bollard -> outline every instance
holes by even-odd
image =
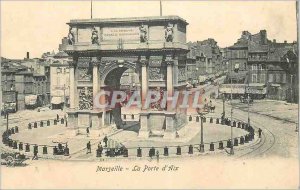
[[[223,144],[223,142],[221,140],[219,143],[219,148],[220,150],[224,149]]]
[[[219,118],[216,119],[216,124],[219,124]]]
[[[168,147],[164,147],[164,154],[162,155],[167,156],[169,155],[168,151]]]
[[[208,150],[213,151],[214,151],[214,144],[212,143],[210,143],[210,149]]]
[[[50,120],[47,121],[47,126],[50,126]]]
[[[19,126],[15,126],[15,133],[18,133],[19,132],[18,127]]]
[[[37,122],[34,122],[34,128],[37,128]]]
[[[236,127],[236,121],[233,121],[233,127]]]
[[[240,137],[240,144],[243,145],[244,143],[244,137],[242,137],[244,136]]]
[[[64,150],[64,156],[69,156],[69,149],[67,145]]]
[[[227,125],[230,126],[231,126],[231,122],[232,121],[228,120]]]
[[[203,121],[205,124],[206,120],[206,117],[203,117]]]
[[[234,146],[238,146],[238,139],[236,137],[234,140]]]
[[[9,138],[8,145],[10,147],[14,146],[13,145],[13,141],[10,139]]]
[[[25,152],[30,152],[30,145],[27,143],[25,146]]]
[[[43,154],[47,154],[47,146],[44,146],[43,149]]]
[[[155,148],[153,146],[149,151],[149,157],[155,156]]]
[[[196,117],[196,122],[199,122],[199,116]]]
[[[188,154],[193,154],[193,146],[191,145],[189,145],[189,149]]]
[[[61,124],[64,124],[64,120],[65,119],[61,118]]]
[[[221,125],[225,125],[225,120],[223,119],[221,119]]]
[[[231,148],[231,140],[227,140],[227,146],[225,147],[230,148]]]
[[[57,147],[55,146],[53,149],[53,155],[57,155],[58,151]]]
[[[34,152],[37,152],[38,154],[38,145],[34,145]]]
[[[192,116],[189,116],[189,121],[192,121]]]
[[[23,149],[23,143],[21,141],[19,144],[19,151],[22,151]]]
[[[241,122],[238,122],[238,126],[236,127],[241,128]]]
[[[213,123],[213,118],[211,116],[210,121],[210,123]]]
[[[245,143],[249,143],[249,139],[248,135],[245,135]]]
[[[124,152],[123,157],[128,157],[128,149],[126,148],[124,148]]]
[[[54,125],[57,125],[57,121],[58,120],[54,119]]]
[[[139,147],[137,150],[137,157],[142,157],[142,149]]]
[[[99,149],[97,149],[96,152],[96,157],[101,157],[101,153]]]
[[[178,146],[177,147],[176,155],[181,155],[181,148],[182,147]]]
[[[14,141],[13,145],[13,149],[18,149],[17,141]]]
[[[30,122],[28,125],[28,129],[32,129],[32,126]]]

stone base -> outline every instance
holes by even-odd
[[[149,138],[150,135],[149,131],[141,131],[140,129],[138,136],[138,138]]]
[[[176,132],[167,131],[165,132],[164,133],[163,139],[175,139],[176,137]]]

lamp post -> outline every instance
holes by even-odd
[[[232,126],[233,112],[233,106],[232,101],[233,97],[232,99],[233,94],[232,89],[233,91],[232,87],[233,89],[232,80],[232,76],[231,78],[231,118],[230,122],[231,132],[231,144],[230,155],[234,155],[233,144],[233,131]]]
[[[201,134],[200,138],[201,142],[200,143],[200,152],[204,153],[202,152],[204,152],[204,148],[203,135],[203,115],[201,112],[200,116],[201,122],[201,129],[200,136]]]

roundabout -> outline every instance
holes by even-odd
[[[139,126],[137,122],[126,122],[127,126],[122,129],[116,129],[112,127],[107,128],[106,133],[99,134],[95,133],[92,128],[90,134],[77,134],[67,126],[63,118],[50,120],[38,121],[28,124],[27,129],[20,130],[13,127],[3,134],[3,143],[9,147],[12,151],[21,153],[31,157],[34,151],[38,151],[38,157],[43,159],[84,160],[94,160],[106,158],[109,159],[113,157],[117,158],[126,157],[143,159],[159,155],[163,157],[174,156],[209,154],[215,152],[227,152],[231,147],[231,124],[232,128],[232,132],[233,146],[247,147],[245,146],[255,138],[251,132],[252,127],[248,127],[247,124],[240,121],[235,121],[231,122],[228,120],[222,120],[218,118],[205,118],[203,121],[203,136],[204,152],[200,152],[201,133],[200,129],[200,118],[196,115],[188,116],[188,124],[177,131],[178,136],[174,139],[165,139],[158,137],[153,137],[145,139],[140,138],[137,131]],[[87,154],[87,143],[89,142],[91,146],[91,153]],[[105,136],[108,137],[107,147],[103,141]],[[100,154],[98,146],[99,142],[103,148]],[[120,153],[120,147],[124,148]]]

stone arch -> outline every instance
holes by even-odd
[[[120,62],[114,61],[111,63],[103,69],[100,76],[101,84],[101,85],[105,85],[105,82],[110,76],[111,78],[110,74],[114,72],[113,71],[121,72],[121,78],[123,71],[124,73],[127,69],[131,69],[136,70],[137,68],[136,63],[134,62],[128,61]]]

